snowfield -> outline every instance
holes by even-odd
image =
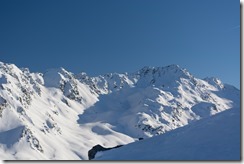
[[[114,147],[118,145],[130,145],[105,152],[99,152],[96,159],[113,159],[117,160],[138,159],[139,148],[146,147],[156,149],[159,153],[144,155],[142,156],[149,159],[170,159],[174,160],[181,159],[188,160],[195,159],[186,153],[195,151],[196,159],[212,159],[220,160],[225,159],[238,160],[240,156],[240,143],[238,139],[240,132],[240,122],[237,118],[240,113],[240,90],[228,84],[224,84],[217,78],[211,78],[199,79],[195,77],[186,70],[176,65],[171,65],[164,67],[145,67],[133,73],[110,73],[92,78],[85,73],[74,74],[62,68],[50,69],[43,73],[34,73],[25,68],[19,68],[13,64],[0,63],[0,159],[7,160],[88,160],[88,151],[98,143],[104,147]],[[224,148],[220,145],[227,145],[222,152],[215,151],[210,154],[203,155],[210,152],[208,148]],[[127,147],[131,149],[131,157],[125,154]],[[116,155],[116,151],[121,152],[121,156]],[[144,141],[137,141],[142,137]],[[220,152],[225,156],[218,156]],[[232,155],[226,155],[231,151]],[[153,145],[154,140],[158,142]],[[132,148],[135,153],[133,157]],[[185,154],[184,159],[181,153]],[[204,152],[199,153],[200,149]],[[183,135],[180,138],[176,136]]]
[[[240,110],[235,108],[221,113],[217,115],[200,120],[193,124],[190,124],[181,128],[176,129],[164,134],[154,137],[140,141],[135,142],[116,149],[111,150],[103,152],[97,152],[95,160],[176,160],[236,160],[241,160],[241,156],[240,152],[241,148],[240,127]]]

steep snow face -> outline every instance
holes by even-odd
[[[63,69],[50,70],[43,74],[37,73],[31,73],[26,69],[19,69],[12,65],[2,64],[0,68],[1,85],[0,96],[0,105],[1,109],[0,124],[0,159],[68,159],[72,160],[83,159],[87,159],[87,153],[90,148],[96,144],[110,145],[114,146],[118,144],[126,144],[135,141],[130,137],[112,130],[109,135],[103,137],[92,131],[93,127],[85,126],[77,124],[78,115],[84,112],[84,110],[94,104],[98,99],[98,95],[85,84],[81,83],[73,77],[73,74]],[[98,124],[97,127],[108,128],[104,125]]]
[[[67,71],[63,68],[51,69],[43,73],[32,73],[26,68],[20,69],[12,64],[0,63],[0,158],[5,159],[88,159],[87,152],[95,145],[99,144],[105,147],[113,147],[117,145],[124,145],[138,140],[138,138],[146,138],[156,136],[195,122],[203,118],[206,119],[216,114],[234,107],[240,108],[240,91],[232,86],[224,84],[219,80],[213,78],[202,80],[196,78],[187,71],[176,65],[172,65],[165,67],[145,67],[134,73],[123,73],[125,74],[113,73],[107,74],[96,77],[90,77],[85,73],[81,73],[76,75]]]
[[[69,72],[62,68],[58,68],[60,69],[51,69],[44,73],[43,77],[44,81],[44,86],[48,88],[58,88],[62,91],[64,96],[65,96],[71,100],[75,100],[75,101],[80,103],[84,105],[87,104],[93,104],[93,103],[98,100],[94,97],[97,97],[97,95],[93,93],[91,89],[89,89],[87,85],[81,83],[74,77],[76,76],[72,74],[74,73]],[[92,97],[91,99],[89,98]]]
[[[213,86],[210,80],[207,81],[195,78],[187,71],[176,65],[170,65],[170,66],[159,68],[149,67],[145,67],[137,72],[129,75],[120,76],[120,80],[116,79],[115,81],[120,81],[119,89],[108,92],[111,94],[100,95],[99,101],[85,111],[83,114],[79,115],[78,123],[83,124],[90,123],[105,122],[111,125],[118,131],[133,137],[134,138],[145,138],[154,136],[188,124],[202,118],[206,118],[233,107],[239,107],[240,92],[234,88],[226,87],[218,80]]]
[[[98,94],[107,94],[112,93],[112,92],[121,90],[123,88],[129,88],[133,87],[135,82],[134,81],[133,77],[127,74],[128,73],[123,74],[113,73],[109,73],[102,76],[103,75],[101,75],[97,77],[90,77],[85,73],[81,73],[75,76],[82,83],[84,83],[90,86],[90,88]]]
[[[162,67],[145,67],[138,71],[138,72],[134,74],[137,79],[138,79],[137,86],[144,87],[151,85],[165,87],[170,87],[177,86],[177,84],[180,80],[181,78],[188,79],[193,79],[193,77],[187,70],[183,69],[182,69],[177,65],[168,65],[170,66]]]
[[[173,130],[165,134],[161,135],[151,138],[129,144],[119,148],[103,152],[97,153],[95,160],[241,160],[241,155],[240,120],[240,108],[232,108],[217,115],[203,119],[193,124],[190,124],[184,127]]]

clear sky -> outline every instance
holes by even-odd
[[[0,61],[8,63],[13,63],[20,67],[28,67],[30,71],[39,72],[43,72],[49,68],[63,67],[69,71],[76,73],[83,71],[92,76],[113,72],[134,72],[145,66],[165,66],[171,64],[177,64],[186,69],[198,78],[203,78],[207,76],[214,76],[220,78],[224,83],[228,83],[240,88],[240,0],[65,0],[0,0]]]

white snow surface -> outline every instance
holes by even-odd
[[[132,143],[119,148],[107,151],[97,153],[95,160],[176,160],[240,160],[241,158],[240,149],[241,151],[240,124],[240,112],[239,108],[235,108],[225,111],[217,115],[203,119],[193,124],[188,125],[171,131],[167,133],[154,137]]]
[[[26,68],[19,68],[13,64],[8,64],[0,62],[0,159],[7,160],[88,160],[88,151],[95,145],[99,144],[105,147],[113,147],[117,145],[125,145],[136,141],[140,138],[149,138],[164,134],[166,135],[171,131],[187,125],[194,125],[201,120],[211,120],[214,115],[236,108],[240,108],[240,91],[231,85],[223,84],[218,78],[207,78],[202,80],[195,77],[186,70],[181,68],[177,65],[172,65],[164,67],[145,67],[134,73],[111,73],[94,77],[90,77],[85,73],[74,74],[62,68],[48,70],[43,73],[35,73],[31,72]]]

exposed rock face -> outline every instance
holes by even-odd
[[[2,117],[2,113],[3,111],[7,106],[8,105],[6,100],[2,97],[0,95],[0,117]]]
[[[118,145],[114,147],[109,148],[105,148],[102,146],[98,144],[99,145],[94,146],[91,150],[88,151],[88,156],[89,160],[91,160],[95,158],[96,153],[100,151],[104,151],[116,148],[123,146],[124,145]]]

